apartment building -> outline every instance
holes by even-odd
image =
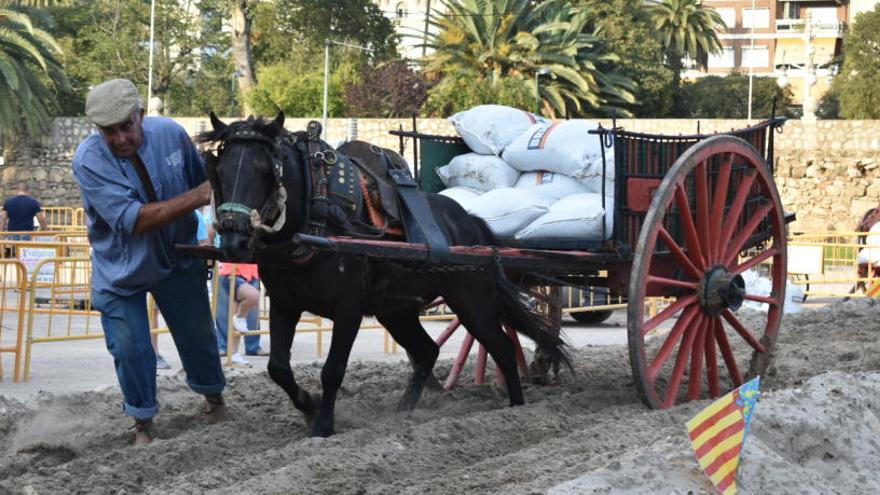
[[[781,84],[791,86],[795,103],[802,104],[806,94],[808,99],[816,100],[827,91],[831,79],[839,67],[843,38],[847,27],[858,13],[873,9],[878,0],[811,0],[789,1],[767,0],[704,0],[704,5],[716,10],[725,22],[727,30],[719,36],[723,45],[723,53],[708,58],[706,70],[697,70],[694,66],[684,77],[699,77],[709,74],[721,75],[736,72],[773,77]]]

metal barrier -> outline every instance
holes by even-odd
[[[810,298],[826,298],[877,297],[880,293],[880,265],[870,262],[863,264],[863,274],[859,275],[859,255],[864,249],[865,258],[876,260],[880,259],[880,236],[859,232],[814,232],[812,233],[796,233],[789,236],[788,243],[788,274],[791,282],[804,287],[805,302],[809,303]],[[857,289],[864,286],[864,293]]]
[[[332,320],[327,325],[323,317],[306,313],[299,320],[296,330],[297,334],[310,333],[315,334],[315,352],[318,357],[323,356],[324,350],[324,334],[332,332]],[[233,348],[232,341],[240,336],[249,335],[269,335],[269,330],[263,330],[251,331],[246,334],[236,331],[231,320],[236,308],[235,297],[235,284],[230,282],[230,291],[226,322],[227,346],[227,353],[225,357],[225,367],[237,367],[232,361]],[[261,323],[270,319],[269,314],[270,301],[264,286],[260,282],[260,300],[258,321]],[[217,305],[217,295],[220,289],[219,283],[220,278],[218,270],[214,275],[212,282],[212,314],[216,315],[218,310]],[[397,353],[397,346],[386,331],[384,335],[384,349],[386,353]],[[361,325],[360,329],[385,329],[382,325],[374,322]],[[235,277],[236,270],[233,265],[230,280]]]
[[[31,359],[34,344],[41,343],[104,338],[100,323],[99,313],[91,309],[91,264],[89,258],[82,257],[49,258],[38,261],[30,273],[30,282],[28,287],[27,330],[24,371],[24,381],[29,380]]]
[[[3,353],[10,353],[14,355],[13,372],[13,382],[19,382],[21,375],[25,310],[25,303],[28,282],[26,268],[20,261],[8,259],[0,259],[0,382],[4,378]],[[12,338],[3,334],[5,330],[12,331]]]
[[[68,230],[77,229],[75,208],[71,207],[43,207],[42,209],[45,217],[47,226],[49,230]]]

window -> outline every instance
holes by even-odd
[[[833,25],[838,22],[837,11],[836,7],[808,7],[807,12],[811,19],[814,25]]]
[[[732,29],[736,28],[736,8],[715,8],[716,12],[720,15],[725,24],[728,29]]]
[[[709,56],[708,63],[708,68],[734,68],[735,50],[733,47],[723,47],[722,53]]]
[[[396,17],[399,19],[404,19],[407,15],[406,7],[404,3],[400,2],[401,3],[398,3],[395,9],[396,13]]]
[[[768,8],[753,9],[747,8],[742,10],[743,16],[743,28],[768,28],[770,21],[770,13]]]
[[[769,67],[769,51],[767,46],[756,46],[752,49],[751,47],[744,47],[742,53],[742,67],[763,68]]]

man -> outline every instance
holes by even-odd
[[[3,211],[0,211],[0,230],[15,232],[34,231],[34,226],[33,220],[36,218],[42,230],[47,230],[45,218],[40,203],[30,195],[30,189],[27,183],[23,182],[18,185],[17,194],[4,202]]]
[[[73,171],[81,189],[85,211],[89,219],[89,237],[92,248],[92,305],[99,311],[108,349],[112,355],[123,396],[123,410],[135,418],[135,443],[149,443],[152,439],[152,419],[160,407],[156,398],[156,355],[151,345],[146,300],[147,292],[151,293],[171,331],[191,389],[206,397],[208,417],[217,421],[225,415],[222,393],[225,383],[217,349],[206,285],[206,268],[204,262],[180,257],[173,249],[174,244],[196,244],[197,221],[194,209],[209,203],[211,191],[200,156],[184,129],[168,118],[145,117],[141,99],[133,83],[122,78],[96,85],[88,94],[85,107],[86,115],[99,129],[79,144],[73,162]]]

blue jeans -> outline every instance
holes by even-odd
[[[156,357],[150,341],[150,330],[145,293],[151,293],[169,328],[185,370],[187,383],[194,392],[205,395],[221,393],[225,387],[225,379],[219,359],[206,285],[206,270],[204,262],[194,260],[189,268],[177,270],[153,287],[130,296],[121,296],[108,292],[92,292],[92,304],[100,313],[107,347],[114,359],[114,364],[124,399],[123,408],[126,413],[138,419],[150,419],[158,412],[159,406],[156,396]]]
[[[229,276],[224,276],[220,278],[215,320],[217,339],[219,349],[224,350],[227,348],[227,335],[229,320],[228,312],[229,308],[229,299],[230,295]],[[260,335],[244,335],[245,351],[248,354],[256,354],[260,349]],[[247,323],[249,329],[259,329],[259,321],[258,316],[259,305],[247,313]],[[245,281],[243,277],[236,276],[236,294],[242,284],[247,283],[259,290],[259,280],[255,279],[249,282]]]

